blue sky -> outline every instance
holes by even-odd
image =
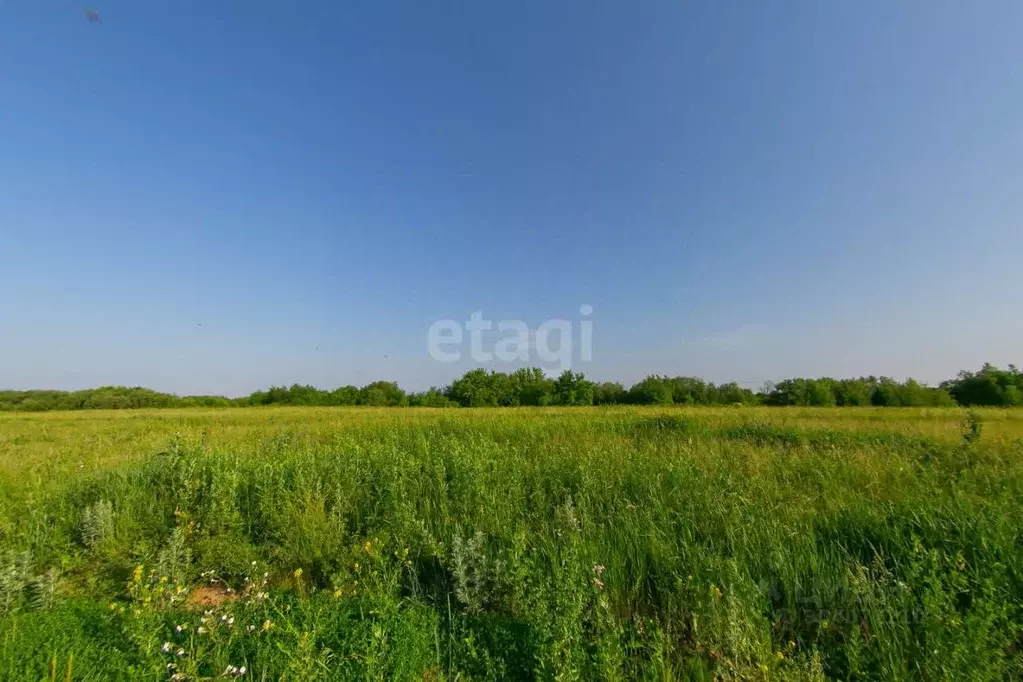
[[[1023,360],[1023,40],[1023,4],[1006,2],[538,2],[102,2],[102,24],[87,22],[81,4],[58,0],[3,0],[0,17],[0,387],[77,388],[106,384],[144,385],[173,392],[241,394],[272,384],[300,382],[328,387],[388,378],[412,389],[446,382],[472,363],[438,364],[427,355],[426,330],[437,319],[521,319],[534,328],[550,317],[579,321],[579,306],[593,305],[593,361],[575,366],[593,377],[630,382],[655,371],[758,384],[788,376],[885,374],[937,382],[961,368]]]

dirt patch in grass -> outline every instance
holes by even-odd
[[[186,601],[186,607],[192,609],[207,609],[217,607],[225,603],[233,602],[237,600],[237,594],[233,592],[229,592],[227,587],[216,585],[201,585],[190,590]]]

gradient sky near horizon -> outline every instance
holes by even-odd
[[[447,382],[471,363],[439,364],[427,354],[426,331],[436,319],[521,319],[533,328],[551,317],[578,321],[580,305],[593,305],[593,361],[574,366],[593,378],[631,382],[649,373],[693,375],[752,386],[790,376],[908,375],[933,383],[985,362],[1023,362],[1023,3],[942,1],[558,2],[96,1],[103,23],[88,22],[81,4],[58,0],[3,0],[0,14],[0,388],[72,388],[110,384],[142,385],[179,393],[243,394],[272,384],[309,383],[324,387],[386,379],[414,389]]]

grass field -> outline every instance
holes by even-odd
[[[388,679],[1023,680],[1023,411],[932,409],[641,408],[483,409],[264,408],[260,409],[0,414],[0,680]]]

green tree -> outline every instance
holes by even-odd
[[[328,397],[328,404],[336,406],[350,406],[358,404],[359,396],[359,389],[351,385],[345,385],[331,391]]]
[[[600,405],[615,404],[625,404],[628,400],[628,393],[620,383],[614,382],[601,382],[594,384],[594,404]]]
[[[688,405],[709,404],[713,402],[711,395],[712,387],[702,380],[694,377],[675,377],[665,380],[672,393],[672,402],[676,404]]]
[[[408,406],[408,398],[404,391],[395,382],[375,381],[361,388],[359,392],[358,404],[370,406]]]
[[[448,407],[457,407],[460,405],[449,398],[439,389],[432,387],[428,390],[420,393],[414,393],[409,395],[409,405],[415,407],[433,407],[437,408]]]
[[[554,402],[558,405],[575,406],[592,405],[594,397],[593,383],[585,379],[583,373],[575,373],[570,370],[565,370],[554,382]]]
[[[715,400],[718,404],[731,405],[737,404],[750,405],[756,404],[758,400],[757,396],[752,390],[741,387],[736,383],[730,382],[717,387],[715,392],[716,396]]]
[[[871,405],[872,386],[868,380],[862,379],[850,379],[840,380],[833,383],[833,390],[835,397],[837,406],[867,406]]]
[[[673,401],[673,394],[672,387],[664,377],[654,375],[647,377],[631,387],[628,392],[629,402],[636,404],[649,404],[670,405]]]
[[[1006,407],[1023,404],[1023,375],[1015,365],[1009,365],[1008,370],[1002,370],[989,363],[985,364],[979,372],[961,371],[955,379],[943,383],[942,387],[961,405],[996,406]]]
[[[547,377],[540,368],[533,367],[518,369],[511,375],[518,394],[519,405],[527,406],[544,406],[552,404],[554,400],[554,381]]]
[[[453,382],[448,389],[448,397],[465,407],[484,407],[497,405],[497,397],[494,387],[494,383],[490,375],[482,367],[468,371],[461,377]]]

